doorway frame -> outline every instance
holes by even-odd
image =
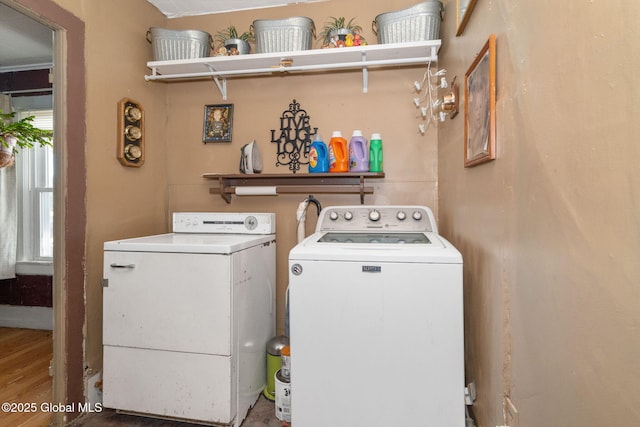
[[[54,31],[54,63],[53,82],[54,104],[54,213],[54,260],[53,293],[54,318],[52,371],[53,377],[53,403],[67,404],[85,402],[84,381],[84,336],[85,312],[84,295],[86,271],[86,102],[85,37],[85,25],[83,21],[51,0],[0,0],[15,9],[49,27]],[[62,425],[76,417],[79,413],[54,413],[54,425]]]

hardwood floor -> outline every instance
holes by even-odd
[[[53,352],[52,331],[9,328],[0,328],[0,403],[8,403],[11,411],[7,412],[4,404],[0,416],[0,427],[35,427],[48,426],[52,420],[52,414],[41,410],[41,403],[49,404],[52,400],[52,379],[49,375],[49,367]]]

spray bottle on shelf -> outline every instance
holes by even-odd
[[[354,130],[349,143],[349,171],[354,172],[365,172],[369,171],[369,151],[366,138],[362,134],[362,130]]]
[[[383,154],[382,139],[380,133],[374,133],[371,137],[370,142],[369,165],[369,172],[383,172]]]
[[[329,142],[329,172],[348,172],[348,162],[347,141],[342,136],[341,131],[334,131]]]

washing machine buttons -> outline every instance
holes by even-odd
[[[412,218],[417,221],[420,221],[422,218],[422,213],[419,211],[414,211],[412,215]]]
[[[336,221],[337,220],[339,216],[337,212],[335,211],[331,211],[329,215],[329,217],[332,221]]]
[[[353,213],[349,211],[347,211],[346,213],[345,211],[344,218],[345,220],[350,221],[353,219]]]
[[[397,215],[396,216],[398,220],[403,221],[406,219],[406,213],[403,211],[398,211]]]
[[[373,221],[375,222],[380,220],[381,216],[380,212],[379,211],[374,209],[370,211],[368,216],[369,220]]]

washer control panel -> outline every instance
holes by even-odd
[[[316,232],[337,231],[371,231],[375,230],[409,232],[438,232],[436,222],[432,212],[428,207],[411,205],[394,206],[376,205],[356,205],[352,206],[331,206],[322,210],[316,227]]]
[[[215,233],[238,234],[271,234],[275,233],[275,213],[238,213],[216,212],[177,212],[173,214],[173,232],[178,233]]]

